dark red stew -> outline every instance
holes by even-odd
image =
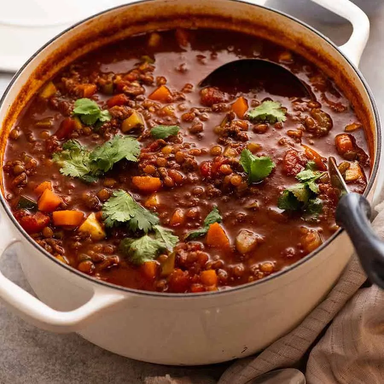
[[[349,103],[332,81],[313,65],[283,47],[246,35],[227,31],[207,30],[172,30],[133,37],[93,52],[73,63],[45,85],[27,106],[9,135],[4,164],[5,196],[18,222],[40,246],[62,262],[97,279],[136,289],[163,292],[199,292],[219,290],[258,280],[290,266],[316,249],[338,229],[333,218],[338,195],[329,182],[326,158],[335,155],[340,170],[352,190],[362,193],[366,186],[370,163],[364,130]],[[298,75],[313,91],[315,99],[288,98],[269,94],[261,87],[245,93],[208,87],[201,89],[198,84],[213,69],[232,59],[258,57],[279,63]]]

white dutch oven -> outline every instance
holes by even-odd
[[[352,253],[352,247],[344,231],[340,231],[314,252],[291,267],[263,280],[226,291],[197,294],[166,294],[136,291],[97,281],[61,263],[37,245],[23,230],[14,219],[3,197],[1,195],[1,248],[3,252],[12,245],[17,246],[17,253],[24,272],[38,299],[32,296],[0,274],[0,298],[23,318],[41,328],[56,332],[75,332],[98,346],[127,357],[154,363],[181,365],[211,364],[249,355],[265,347],[297,325],[329,291],[344,269]],[[320,4],[350,20],[354,28],[352,36],[346,44],[338,48],[323,36],[304,24],[281,13],[245,2],[226,0],[157,0],[131,4],[102,13],[71,28],[46,45],[18,72],[3,97],[0,113],[3,130],[3,146],[8,131],[21,109],[42,83],[75,58],[94,48],[125,36],[154,29],[208,26],[244,31],[279,42],[311,60],[333,78],[351,101],[368,132],[374,164],[366,195],[372,200],[379,168],[381,135],[378,116],[371,94],[356,67],[367,40],[369,32],[369,23],[365,14],[347,0],[315,0]]]

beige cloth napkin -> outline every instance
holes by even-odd
[[[366,280],[366,276],[363,271],[356,256],[354,256],[338,282],[323,302],[316,307],[298,327],[285,336],[275,342],[256,357],[247,358],[239,360],[226,370],[217,384],[244,384],[264,373],[273,369],[296,366],[310,351],[305,374],[308,384],[384,384],[384,292],[375,286],[359,289]],[[169,376],[165,378],[153,378],[146,382],[152,384],[212,383],[212,379],[206,378],[190,379],[192,378],[173,379]],[[375,230],[380,237],[384,239],[384,202],[375,207],[378,214],[373,223]],[[314,345],[319,336],[330,323],[330,325],[323,337]]]

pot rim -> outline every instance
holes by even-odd
[[[111,288],[120,291],[143,296],[169,298],[191,299],[201,297],[223,295],[237,292],[243,290],[248,290],[260,285],[265,284],[284,275],[297,268],[317,255],[345,231],[341,228],[319,247],[306,256],[290,266],[263,279],[222,290],[196,293],[168,293],[147,291],[129,288],[106,282],[87,275],[68,265],[61,262],[36,243],[28,233],[22,228],[13,215],[4,197],[3,193],[0,193],[0,201],[2,206],[12,222],[18,230],[29,243],[53,262],[78,276],[103,287]],[[306,23],[292,16],[278,10],[265,6],[251,3],[246,0],[226,0],[226,1],[242,3],[267,10],[301,25],[317,35],[324,40],[341,55],[352,68],[363,85],[369,97],[374,116],[377,138],[376,136],[375,161],[370,177],[369,181],[363,195],[367,196],[371,190],[376,181],[381,157],[382,141],[381,124],[378,109],[372,92],[361,72],[339,48],[336,44],[320,32]],[[72,25],[55,36],[46,43],[33,54],[15,74],[7,87],[0,100],[0,108],[2,108],[6,97],[13,85],[18,79],[24,70],[30,63],[34,59],[47,47],[54,42],[60,37],[73,29],[90,20],[98,17],[116,9],[128,7],[132,5],[150,3],[156,0],[140,0],[134,2],[110,8],[95,14]]]

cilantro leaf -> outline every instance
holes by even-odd
[[[295,211],[299,209],[300,207],[300,203],[296,197],[288,190],[284,190],[282,194],[280,196],[278,202],[278,208],[283,209],[281,210]]]
[[[108,110],[101,110],[96,102],[90,99],[85,98],[75,100],[73,114],[78,116],[84,124],[91,126],[99,121],[103,123],[111,120],[111,116]]]
[[[310,194],[306,184],[298,183],[286,189],[289,191],[289,192],[293,194],[293,195],[299,202],[306,203],[308,202]]]
[[[313,198],[315,199],[310,199],[308,203],[307,210],[310,214],[317,215],[321,213],[322,211],[323,205],[323,201],[319,198]]]
[[[107,227],[112,227],[119,224],[126,223],[132,231],[141,230],[146,233],[159,223],[159,220],[157,216],[140,205],[133,199],[131,195],[123,190],[119,190],[114,192],[112,196],[105,202],[102,209],[104,221]]]
[[[317,170],[317,166],[315,162],[313,160],[309,160],[306,165],[305,168],[306,170],[310,170],[315,171]]]
[[[272,171],[276,164],[270,158],[265,156],[261,157],[257,157],[252,154],[248,149],[244,149],[241,153],[240,159],[240,163],[245,171],[248,175],[248,179],[249,183],[258,182],[262,180],[268,176]]]
[[[215,223],[221,223],[222,221],[222,217],[217,207],[216,205],[206,217],[204,221],[204,226],[207,227],[212,224]]]
[[[159,125],[151,129],[150,133],[154,138],[159,139],[165,139],[169,137],[170,136],[177,135],[178,131],[179,133],[180,127],[178,126],[173,126]]]
[[[143,264],[144,262],[153,260],[157,257],[160,252],[166,249],[166,247],[164,243],[156,239],[154,239],[148,235],[145,235],[137,239],[132,239],[128,238],[121,241],[120,246],[120,250],[124,255],[128,256],[130,261],[134,264],[139,265]]]
[[[67,141],[63,146],[63,150],[53,155],[53,160],[61,166],[60,172],[67,176],[80,178],[87,182],[92,182],[96,180],[101,173],[109,171],[115,164],[124,158],[130,161],[136,162],[140,153],[140,146],[138,141],[128,136],[115,136],[114,138],[95,148],[93,151],[89,151],[78,142],[74,140]]]
[[[321,212],[322,208],[322,200],[316,197],[316,196],[320,191],[318,184],[316,182],[324,173],[307,169],[306,169],[295,175],[299,183],[285,189],[278,199],[278,207],[281,209],[294,211],[302,209],[304,212],[315,213],[317,214]]]
[[[122,136],[116,135],[112,140],[108,141],[102,145],[95,148],[92,152],[90,156],[90,160],[94,162],[101,171],[106,172],[112,168],[114,164],[120,161],[125,158],[127,160],[136,162],[140,153],[140,147],[139,142],[135,139],[128,136]]]
[[[269,101],[264,101],[257,107],[253,109],[247,113],[247,117],[252,121],[257,122],[267,122],[273,124],[277,122],[283,122],[287,119],[285,118],[286,110],[282,108],[282,106],[279,102]]]
[[[175,246],[179,240],[179,238],[173,234],[173,231],[171,230],[155,224],[154,228],[156,236],[156,239],[163,242],[165,246],[168,250],[172,250]]]
[[[90,157],[90,152],[85,149],[80,143],[75,140],[68,140],[63,146],[61,151],[53,154],[53,160],[61,166],[60,172],[65,176],[76,177],[81,178],[88,181],[95,181],[96,177],[88,177],[88,174],[92,172],[93,168],[91,164]]]
[[[159,254],[159,253],[167,250],[172,252],[172,250],[179,240],[177,236],[173,235],[173,231],[158,225],[153,226],[156,235],[153,237],[147,234],[137,239],[128,238],[121,241],[120,245],[120,249],[123,254],[129,257],[130,261],[134,264],[139,265],[147,261],[154,260]]]
[[[218,208],[215,206],[211,211],[205,218],[203,223],[203,227],[194,231],[189,232],[186,237],[186,239],[192,240],[205,235],[208,231],[210,225],[214,223],[221,223],[222,221],[222,217],[219,212]]]

